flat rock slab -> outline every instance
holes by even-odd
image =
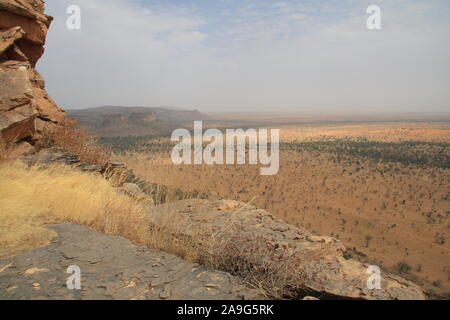
[[[249,204],[226,200],[212,201],[191,199],[171,202],[150,209],[147,218],[152,225],[159,225],[167,215],[183,227],[172,232],[175,238],[195,240],[197,248],[204,248],[205,253],[213,247],[211,254],[221,257],[232,255],[233,259],[250,259],[245,263],[257,264],[259,268],[268,269],[272,275],[277,274],[280,263],[284,263],[291,277],[291,281],[283,284],[287,292],[294,297],[299,294],[313,295],[322,299],[356,299],[379,300],[422,300],[427,297],[418,285],[385,271],[380,274],[380,289],[370,289],[367,285],[370,275],[369,265],[344,257],[346,248],[339,240],[328,236],[316,235],[303,228],[291,225]],[[255,253],[264,259],[254,257]],[[279,281],[278,286],[282,285]]]
[[[49,246],[29,250],[13,258],[0,260],[0,299],[67,300],[84,300],[137,299],[141,300],[172,299],[203,300],[216,299],[222,300],[233,299],[262,299],[257,291],[242,286],[237,278],[227,273],[214,270],[187,262],[173,255],[156,250],[137,245],[121,237],[105,235],[72,223],[49,226],[58,233]],[[67,279],[72,275],[67,273],[68,266],[78,266],[81,271],[81,290],[68,290]]]

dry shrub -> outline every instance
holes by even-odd
[[[265,236],[249,232],[243,231],[235,234],[226,240],[216,241],[211,252],[209,257],[205,257],[208,264],[217,269],[225,271],[239,277],[248,285],[262,291],[267,297],[276,299],[297,297],[304,286],[306,276],[300,264],[300,258],[298,254],[280,246],[273,242]]]
[[[129,176],[132,172],[131,173],[129,169],[123,168],[124,169],[116,168],[115,168],[111,165],[109,164],[105,167],[104,168],[103,177],[108,180],[110,184],[116,187],[122,186],[127,180]]]
[[[154,248],[177,255],[186,260],[227,272],[240,278],[247,286],[257,289],[264,295],[269,298],[277,299],[301,297],[311,293],[305,289],[305,282],[314,280],[311,274],[306,275],[301,264],[301,254],[289,247],[280,245],[269,237],[260,233],[244,230],[239,224],[239,211],[235,211],[236,217],[230,216],[229,223],[217,229],[207,224],[202,226],[198,225],[194,228],[190,227],[192,218],[168,207],[164,209],[160,207],[154,208],[155,212],[149,211],[148,221],[150,229],[147,245]],[[191,228],[186,233],[186,227]]]
[[[43,134],[43,138],[45,146],[49,147],[51,146],[58,147],[68,152],[70,152],[78,156],[82,162],[104,164],[108,162],[110,155],[110,151],[106,146],[100,145],[92,135],[88,132],[86,128],[79,126],[76,121],[68,119],[62,124],[44,132]]]
[[[53,231],[43,228],[44,225],[66,222],[74,222],[94,229],[103,233],[123,236],[135,242],[147,243],[148,230],[144,215],[144,208],[137,202],[125,195],[120,194],[105,180],[101,176],[79,172],[65,166],[40,167],[36,166],[28,167],[20,162],[2,162],[0,168],[0,257],[6,257],[14,255],[24,250],[47,244],[54,235]]]

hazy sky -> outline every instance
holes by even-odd
[[[306,0],[302,1],[230,0],[47,0],[47,12],[56,18],[47,37],[46,53],[37,66],[46,79],[48,91],[63,108],[91,107],[101,105],[136,105],[149,106],[168,105],[208,111],[274,111],[278,110],[301,111],[412,111],[450,111],[450,0]],[[366,26],[367,15],[366,10],[369,5],[379,5],[382,11],[382,31],[369,31]],[[66,27],[67,7],[73,4],[81,7],[81,30],[70,30]]]

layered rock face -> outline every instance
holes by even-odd
[[[66,116],[65,112],[57,106],[45,90],[45,82],[41,75],[35,70],[36,63],[43,54],[46,35],[53,17],[44,14],[44,0],[0,0],[0,136],[9,147],[18,155],[33,151],[35,146],[39,146],[42,134],[45,130],[50,129],[65,120]]]

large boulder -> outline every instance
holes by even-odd
[[[302,298],[306,296],[313,296],[323,299],[416,300],[425,299],[425,294],[420,287],[409,281],[387,272],[381,272],[381,289],[372,289],[367,284],[371,275],[368,265],[346,257],[346,248],[340,241],[332,237],[316,235],[305,229],[285,223],[264,210],[260,210],[251,205],[234,201],[183,200],[169,203],[149,209],[148,219],[151,224],[163,228],[172,236],[174,242],[187,243],[197,250],[199,259],[212,264],[215,268],[239,274],[244,270],[251,279],[256,279],[258,284],[265,283],[273,284],[278,287],[279,291],[291,297]]]
[[[45,90],[45,82],[42,77],[34,68],[44,51],[45,38],[53,17],[44,14],[44,0],[0,0],[0,137],[16,154],[20,155],[20,150],[26,150],[30,152],[28,145],[38,145],[43,131],[49,131],[55,126],[63,122],[66,118],[65,112],[57,106]],[[23,148],[24,144],[28,148]]]
[[[18,39],[16,43],[20,49],[28,58],[33,68],[44,52],[43,47],[50,24],[53,18],[44,14],[44,0],[0,0],[0,29],[3,30],[20,26],[25,33],[24,38]]]

